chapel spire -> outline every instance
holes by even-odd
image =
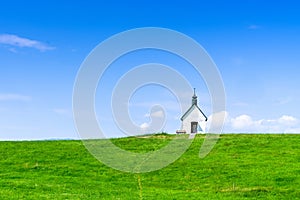
[[[197,105],[197,97],[195,91],[195,87],[194,89],[194,94],[192,98],[192,105]]]

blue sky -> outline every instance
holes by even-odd
[[[179,31],[193,38],[205,48],[219,68],[225,85],[227,100],[225,132],[300,132],[300,92],[299,87],[300,61],[299,57],[300,49],[300,4],[295,1],[124,1],[82,1],[78,2],[56,1],[43,2],[39,1],[2,1],[0,10],[0,139],[78,138],[72,116],[72,94],[74,81],[81,64],[90,51],[102,41],[115,34],[130,29],[142,27],[162,27]],[[148,113],[152,103],[159,103],[165,105],[168,118],[164,131],[174,132],[180,124],[180,113],[173,96],[160,87],[150,86],[136,92],[129,107],[132,119],[139,125],[145,125],[149,122]],[[194,73],[190,67],[182,67],[184,63],[166,54],[149,51],[137,54],[124,60],[128,67],[138,64],[156,61],[166,63],[188,76]],[[209,94],[201,78],[190,76],[190,83],[197,88],[200,106],[208,116],[211,115]],[[106,91],[109,91],[115,81],[123,74],[117,69],[106,75]],[[101,94],[97,94],[97,117],[105,120],[109,112],[100,108],[109,102],[101,101]],[[105,131],[112,132],[116,130],[107,126]],[[152,93],[161,94],[159,99],[153,97]],[[184,94],[189,102],[192,95]]]

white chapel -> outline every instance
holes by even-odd
[[[195,87],[194,90],[194,94],[192,97],[192,104],[190,107],[184,114],[181,118],[182,123],[181,128],[182,129],[176,132],[178,133],[184,133],[193,134],[200,133],[204,133],[205,131],[206,126],[207,118],[197,104],[197,97],[195,93]]]

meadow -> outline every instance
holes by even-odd
[[[147,173],[135,174],[118,171],[108,167],[96,160],[85,148],[82,142],[74,140],[58,141],[18,141],[0,142],[0,199],[131,199],[259,199],[300,199],[300,135],[296,134],[224,134],[207,157],[200,159],[198,154],[205,135],[197,135],[189,149],[175,162],[160,170]],[[167,144],[175,136],[164,134],[159,134],[145,138],[133,138],[135,137],[112,139],[115,144],[130,151],[139,152],[153,151]]]

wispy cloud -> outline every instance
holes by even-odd
[[[65,115],[69,115],[70,114],[69,110],[60,108],[57,108],[53,109],[53,112],[57,113],[55,114]]]
[[[143,116],[145,117],[156,117],[161,118],[165,116],[164,112],[162,110],[158,110],[158,111],[153,112],[150,114],[148,113]]]
[[[128,106],[133,107],[139,107],[150,108],[154,106],[158,106],[158,105],[162,107],[167,110],[179,111],[180,109],[180,104],[176,101],[164,101],[156,102],[152,101],[154,102],[139,102],[129,103]]]
[[[276,100],[277,101],[273,104],[276,105],[284,105],[289,103],[293,101],[293,98],[289,96],[284,96],[286,97],[282,97]]]
[[[22,95],[18,94],[0,94],[0,101],[30,101],[32,98],[29,96]]]
[[[232,59],[232,63],[236,66],[240,66],[244,64],[245,62],[243,58],[239,57],[235,57],[233,58]]]
[[[0,44],[4,44],[13,46],[14,47],[25,47],[37,49],[37,50],[42,51],[52,50],[56,48],[51,46],[50,46],[39,41],[26,38],[11,34],[0,34]],[[12,49],[15,51],[17,51],[13,48],[9,48]]]
[[[250,24],[247,28],[251,30],[255,30],[260,28],[260,26],[253,24],[251,26]]]
[[[245,102],[236,102],[231,105],[241,107],[249,106],[249,104]]]
[[[10,52],[17,53],[17,50],[14,48],[10,48],[8,49]]]

